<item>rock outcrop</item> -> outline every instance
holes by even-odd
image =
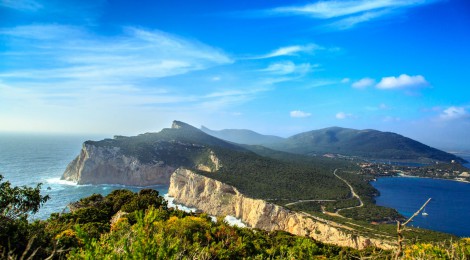
[[[67,167],[61,179],[77,182],[79,184],[116,184],[138,186],[147,186],[161,184],[169,184],[171,174],[175,171],[176,167],[167,165],[161,161],[157,161],[150,163],[142,163],[135,157],[131,156],[127,156],[120,152],[120,147],[105,147],[95,146],[91,144],[84,143],[80,153]]]
[[[337,223],[313,216],[302,212],[294,212],[280,206],[265,201],[260,199],[254,199],[246,197],[234,187],[213,179],[197,174],[190,170],[182,168],[178,168],[171,176],[169,191],[169,195],[175,198],[175,202],[183,204],[191,207],[195,207],[209,214],[220,216],[229,215],[235,216],[251,227],[270,231],[275,230],[283,230],[296,235],[304,236],[308,236],[323,242],[360,249],[371,245],[386,249],[394,248],[394,243],[388,238],[367,237],[352,229]]]

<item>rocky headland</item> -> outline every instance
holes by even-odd
[[[143,163],[137,158],[133,156],[127,156],[121,153],[119,147],[100,147],[85,143],[82,147],[80,154],[68,165],[61,179],[77,182],[79,184],[117,184],[135,186],[147,186],[161,184],[169,185],[170,177],[174,171],[175,167],[168,165],[161,161],[150,163]]]
[[[301,212],[295,212],[260,199],[254,199],[247,197],[241,193],[234,187],[221,182],[198,174],[188,169],[179,168],[171,175],[169,195],[175,198],[175,202],[183,204],[191,207],[195,207],[209,214],[220,216],[230,215],[240,219],[250,227],[257,228],[270,231],[275,230],[282,230],[296,235],[307,236],[323,242],[360,249],[373,245],[380,248],[390,249],[395,247],[393,238],[384,236],[383,238],[369,237],[362,235],[355,230],[334,222],[320,218]]]
[[[220,143],[227,146],[232,146],[221,140],[206,135],[193,127],[181,122],[174,121],[171,128],[165,129],[157,133],[148,133],[132,137],[116,136],[112,139],[106,139],[99,141],[85,141],[79,154],[66,168],[61,179],[76,182],[80,184],[116,184],[134,186],[148,186],[161,184],[169,185],[171,175],[178,167],[188,167],[208,172],[218,171],[222,165],[209,145]],[[191,135],[195,137],[187,138]]]

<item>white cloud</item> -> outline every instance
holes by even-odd
[[[268,10],[262,13],[268,15],[297,16],[304,16],[315,19],[330,20],[337,20],[327,25],[327,27],[339,30],[349,29],[360,23],[366,22],[388,14],[397,14],[399,9],[407,9],[440,1],[443,0],[345,0],[341,1],[335,0],[329,0],[325,1],[318,1],[310,4],[293,6],[284,6]]]
[[[204,108],[204,110],[217,111],[221,109],[226,108],[231,105],[237,104],[241,104],[253,100],[256,96],[256,94],[272,90],[270,86],[254,86],[249,87],[245,88],[219,90],[217,91],[202,95],[195,96],[193,102],[197,102],[192,106],[200,108]]]
[[[375,84],[375,80],[371,78],[366,77],[366,78],[361,79],[353,83],[352,86],[354,88],[361,89],[369,87]]]
[[[462,107],[452,106],[442,111],[442,112],[439,117],[440,119],[447,120],[452,120],[464,118],[469,117],[469,113],[467,112],[465,107]]]
[[[125,29],[124,34],[116,37],[98,37],[79,28],[67,26],[51,25],[36,25],[32,26],[22,26],[0,30],[0,35],[10,39],[14,39],[19,48],[23,48],[20,54],[13,58],[19,62],[23,58],[22,69],[6,71],[0,74],[4,78],[13,78],[27,80],[37,79],[46,80],[74,80],[98,82],[118,82],[140,80],[146,78],[159,78],[177,75],[233,62],[229,57],[220,50],[196,41],[186,39],[160,31],[151,31],[130,27]],[[44,64],[31,64],[27,61],[32,54],[39,60],[49,61]]]
[[[305,74],[311,71],[312,67],[317,67],[316,65],[312,65],[309,63],[296,64],[291,61],[282,61],[284,62],[279,62],[270,64],[268,67],[260,71],[262,71],[267,72],[275,74],[285,75],[295,73],[301,74]]]
[[[344,78],[341,80],[342,81],[340,82],[345,84],[350,82],[350,78]]]
[[[400,88],[417,87],[429,85],[425,78],[421,75],[410,76],[406,74],[403,74],[398,77],[390,76],[392,77],[383,77],[380,82],[376,85],[377,88],[382,89],[395,89]]]
[[[343,120],[344,119],[353,117],[353,115],[349,113],[339,112],[338,112],[335,117],[340,120]]]
[[[21,11],[36,11],[44,7],[41,4],[36,1],[32,0],[0,0],[0,7],[4,7],[14,9]]]
[[[390,12],[386,10],[382,11],[372,12],[368,12],[355,16],[351,16],[334,22],[327,25],[325,26],[339,30],[345,30],[350,29],[357,25],[358,24],[370,21],[371,20],[377,18],[386,14]]]
[[[311,115],[311,113],[306,112],[298,110],[295,110],[290,112],[290,116],[294,118],[301,118],[310,117]]]
[[[228,90],[213,92],[203,96],[206,98],[216,98],[234,96],[245,96],[251,94],[267,91],[270,89],[268,88],[250,88],[246,89],[241,89],[231,90],[233,89]]]
[[[405,7],[410,7],[429,3],[434,1],[416,0],[354,0],[339,1],[332,0],[328,1],[320,1],[302,6],[279,7],[271,10],[271,12],[275,13],[295,15],[303,15],[320,19],[327,19],[351,15],[369,11],[387,9],[391,9]]]
[[[325,48],[321,46],[314,44],[309,44],[305,45],[294,45],[290,46],[282,47],[271,52],[265,55],[249,58],[250,59],[264,59],[277,57],[286,56],[294,56],[299,54],[300,53],[312,53],[316,50],[324,50]]]

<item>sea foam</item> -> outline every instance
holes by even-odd
[[[179,204],[175,204],[174,202],[174,198],[168,195],[169,194],[165,194],[163,195],[164,199],[168,201],[168,207],[172,207],[177,208],[180,210],[187,212],[196,212],[197,209],[195,208],[187,207],[183,205]]]
[[[60,179],[60,177],[55,177],[57,178],[50,178],[46,179],[46,183],[51,184],[57,184],[64,185],[77,186],[78,184],[76,182],[65,180]]]

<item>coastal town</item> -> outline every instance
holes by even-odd
[[[415,165],[409,164],[409,165],[393,163],[359,162],[358,165],[361,169],[360,174],[371,175],[375,177],[391,176],[414,177],[423,177],[432,178],[447,179],[464,182],[470,182],[470,170],[461,164],[454,161],[449,162],[451,163],[439,163],[437,162],[431,165]]]

